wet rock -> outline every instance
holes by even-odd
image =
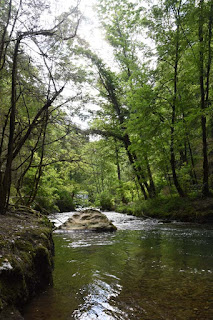
[[[13,320],[23,319],[18,312],[27,301],[41,291],[47,286],[52,283],[53,258],[54,250],[54,246],[52,236],[52,226],[48,219],[38,213],[30,211],[25,207],[25,211],[19,208],[15,209],[4,215],[0,215],[0,320]]]
[[[59,229],[66,230],[85,230],[101,232],[109,231],[111,232],[117,230],[117,229],[107,217],[97,209],[90,208],[88,209],[83,210],[80,212],[76,213],[63,224],[59,227]]]
[[[23,318],[18,310],[12,307],[8,307],[4,309],[0,314],[0,320],[24,320],[24,318]]]
[[[163,220],[159,220],[158,223],[163,224],[168,224],[172,222],[173,221],[165,219]]]

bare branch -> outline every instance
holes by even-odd
[[[20,141],[18,145],[14,151],[13,154],[13,159],[17,156],[20,151],[22,147],[25,143],[32,131],[36,125],[37,121],[43,112],[49,108],[55,100],[60,94],[63,90],[65,86],[65,85],[62,87],[56,92],[55,93],[51,99],[48,99],[44,106],[40,109],[34,118],[27,131]]]

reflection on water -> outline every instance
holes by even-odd
[[[56,232],[54,236],[56,251],[54,277],[54,285],[29,304],[24,311],[24,319],[29,320],[42,320],[75,319],[88,320],[99,319],[103,320],[120,319],[158,320],[162,319],[171,320],[179,319],[188,320],[208,320],[213,319],[213,254],[212,249],[213,231],[210,227],[187,225],[178,223],[168,224],[161,224],[153,220],[143,220],[125,215],[113,213],[107,213],[108,216],[118,228],[117,233],[67,232]],[[72,214],[66,214],[65,219],[62,215],[51,217],[60,224]]]

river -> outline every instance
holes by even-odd
[[[70,319],[91,320],[95,319],[106,320],[122,319],[127,320],[135,319],[142,320],[209,320],[213,318],[213,226],[178,223],[163,224],[156,220],[145,220],[119,213],[111,212],[105,213],[119,229],[114,233],[70,232],[55,231],[54,235],[55,251],[54,284],[25,307],[23,315],[25,320],[65,320]],[[74,213],[65,213],[51,216],[50,219],[59,225]]]

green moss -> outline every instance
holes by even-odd
[[[1,289],[1,296],[4,301],[8,304],[12,305],[16,305],[19,301],[19,299],[24,299],[22,298],[28,296],[28,294],[25,281],[25,276],[24,274],[25,270],[20,262],[15,260],[12,256],[9,261],[9,258],[8,260],[12,266],[12,269],[6,269],[2,271],[0,279],[1,279],[0,283]]]
[[[4,309],[3,308],[3,303],[0,297],[0,310]]]
[[[30,252],[33,251],[33,247],[32,243],[31,243],[28,241],[21,239],[17,239],[16,241],[15,239],[15,243],[14,245],[16,249],[22,251],[26,252]]]
[[[32,215],[32,219],[27,216],[25,211],[23,214],[19,214],[19,224],[22,218],[24,222],[19,230],[17,230],[16,225],[17,222],[14,216],[14,221],[10,218],[11,226],[4,225],[11,232],[12,223],[16,226],[13,228],[14,232],[9,235],[7,240],[0,239],[1,252],[0,261],[0,266],[3,266],[6,260],[11,267],[5,267],[0,270],[0,310],[8,305],[18,307],[22,306],[29,298],[37,292],[43,289],[45,285],[52,283],[53,253],[52,226],[47,217],[43,218],[39,215]]]

